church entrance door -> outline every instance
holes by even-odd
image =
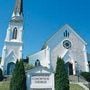
[[[73,75],[73,64],[69,62],[68,63],[67,61],[66,66],[68,70],[68,74],[70,75]]]
[[[15,65],[12,61],[11,63],[8,63],[7,68],[7,75],[11,75],[12,74],[14,69],[15,69]]]

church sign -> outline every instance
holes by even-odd
[[[50,70],[43,67],[37,67],[31,70],[27,71],[27,90],[54,90],[54,73],[49,71]]]
[[[38,84],[47,84],[48,83],[50,79],[49,80],[50,76],[51,75],[46,75],[42,74],[44,75],[32,75],[31,78],[31,83]]]

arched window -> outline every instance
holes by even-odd
[[[65,29],[64,36],[65,37],[69,37],[69,32],[66,30]]]
[[[67,34],[68,38],[69,36],[69,31]]]
[[[35,65],[36,67],[41,65],[39,60],[38,59],[35,61]]]
[[[66,38],[67,36],[67,30],[65,32],[66,34]]]
[[[12,40],[13,39],[17,39],[17,30],[16,26],[13,30]]]

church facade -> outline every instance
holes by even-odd
[[[65,62],[66,65],[68,69],[68,74],[71,75],[75,75],[81,72],[88,72],[89,70],[87,56],[87,52],[86,47],[87,43],[75,32],[75,30],[68,25],[67,24],[65,25],[50,38],[46,41],[42,48],[42,50],[34,54],[29,56],[29,63],[35,65],[35,61],[36,63],[38,59],[40,63],[43,66],[50,68],[54,71],[55,71],[57,59],[57,57],[61,57]],[[46,65],[47,62],[47,67]]]
[[[2,58],[0,67],[3,71],[4,74],[8,75],[12,74],[13,71],[15,67],[16,62],[22,58],[22,43],[23,45],[22,39],[23,25],[23,11],[22,2],[23,4],[22,0],[16,0],[16,4],[14,10],[10,21],[9,22],[8,29],[7,27],[7,32],[6,36],[5,41],[2,52]]]
[[[87,52],[86,47],[87,43],[75,32],[75,30],[68,25],[66,24],[50,38],[48,39],[42,47],[40,51],[34,54],[29,56],[29,64],[31,64],[36,67],[33,68],[33,69],[26,71],[26,75],[27,81],[26,79],[27,85],[27,90],[54,90],[54,74],[56,67],[57,57],[61,57],[65,62],[65,66],[66,66],[68,70],[68,74],[71,75],[75,75],[81,72],[87,72],[89,71],[89,67],[87,57]],[[23,24],[23,0],[16,0],[16,4],[13,12],[12,17],[9,23],[6,36],[5,41],[2,52],[2,58],[1,62],[0,67],[2,70],[4,75],[11,75],[15,67],[16,61],[22,59],[22,48],[23,40],[22,42]]]

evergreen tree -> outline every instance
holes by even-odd
[[[17,61],[14,72],[13,72],[10,84],[10,90],[26,90],[26,80],[25,71],[24,67],[23,62],[21,59],[20,62]]]
[[[3,74],[1,68],[0,70],[0,81],[4,80],[3,79]]]
[[[58,57],[57,59],[57,63],[55,75],[55,90],[69,90],[69,82],[68,75],[67,71],[65,67],[64,60]]]

